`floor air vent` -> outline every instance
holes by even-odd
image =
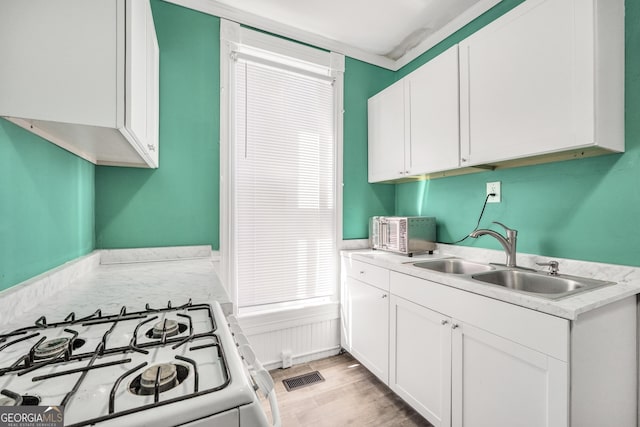
[[[287,391],[291,391],[320,382],[324,382],[324,379],[318,371],[313,372],[309,373],[283,380],[284,385]]]

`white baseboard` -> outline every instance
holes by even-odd
[[[239,322],[251,345],[257,357],[265,367],[272,369],[282,367],[282,361],[284,354],[291,355],[291,361],[293,365],[319,359],[337,354],[340,350],[340,318],[320,318],[310,322],[304,322],[297,324],[286,322],[280,324],[286,327],[276,329],[272,328],[279,323],[271,324],[265,329],[254,327],[249,329],[245,328],[243,322]]]
[[[293,366],[297,365],[334,356],[340,353],[341,348],[339,345],[328,349],[323,349],[312,352],[311,353],[296,355],[293,356]],[[280,369],[282,368],[282,360],[276,360],[268,362],[262,364],[267,370]]]

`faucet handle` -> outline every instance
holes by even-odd
[[[507,233],[507,236],[514,235],[514,236],[517,235],[517,230],[513,229],[512,229],[508,227],[502,223],[497,221],[493,221],[492,223],[496,224],[504,228]]]
[[[549,268],[549,275],[558,275],[559,269],[559,265],[558,261],[552,260],[551,261],[544,263],[536,263],[537,265],[542,266],[548,266]]]

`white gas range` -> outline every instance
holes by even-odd
[[[103,313],[99,310],[83,317],[71,313],[63,319],[34,318],[34,323],[13,331],[4,331],[0,336],[0,405],[25,405],[64,406],[64,426],[143,426],[209,425],[224,426],[266,426],[270,424],[262,409],[246,367],[239,355],[236,343],[219,304],[195,304],[189,301],[179,306],[143,307],[138,311],[128,311],[123,307],[119,313]]]

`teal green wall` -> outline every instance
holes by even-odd
[[[94,166],[76,156],[5,120],[0,118],[0,291],[75,258],[88,253],[94,249]]]
[[[4,120],[0,120],[0,197],[0,290],[89,252],[96,247],[109,248],[204,244],[219,248],[219,19],[170,4],[155,0],[151,1],[161,51],[160,74],[160,169],[152,170],[94,166]],[[503,184],[503,204],[488,205],[482,226],[488,226],[491,220],[500,220],[520,231],[519,248],[522,252],[640,266],[640,185],[640,52],[630,47],[640,46],[640,3],[627,1],[626,154],[615,155],[397,185],[367,184],[367,99],[522,1],[506,0],[395,74],[347,57],[346,61],[344,103],[344,189],[343,234],[346,239],[366,238],[368,216],[395,213],[399,215],[421,214],[438,216],[440,241],[457,240],[473,228],[483,201],[486,181],[501,180]],[[500,248],[490,237],[463,243],[492,248]]]
[[[503,203],[488,204],[481,227],[488,227],[493,219],[519,230],[518,247],[520,252],[586,260],[640,266],[640,49],[640,2],[628,0],[626,6],[626,153],[576,160],[398,185],[396,187],[396,214],[401,215],[435,215],[438,221],[438,241],[457,240],[473,230],[485,198],[485,183],[489,181],[502,181]],[[398,77],[406,74],[499,15],[493,11],[466,27],[400,71]],[[490,237],[465,240],[464,245],[501,249],[498,243]],[[500,8],[500,13],[521,2],[504,0]]]
[[[393,72],[358,61],[350,58],[346,58],[344,78],[344,111],[343,174],[343,237],[347,239],[368,238],[368,217],[375,215],[392,215],[395,208],[395,186],[387,184],[368,184],[367,179],[367,99],[393,82],[395,77]]]
[[[219,19],[157,0],[152,3],[160,51],[160,169],[152,170],[96,167],[96,227],[97,247],[104,248],[141,247],[176,245],[209,244],[216,250],[219,246]],[[395,208],[395,186],[367,183],[367,99],[395,80],[395,73],[347,57],[346,62],[344,100],[344,186],[343,233],[345,238],[364,238],[368,237],[367,220],[371,215],[392,214]]]
[[[160,166],[157,170],[111,167],[96,167],[96,236],[98,248],[118,248],[205,244],[219,247],[219,19],[168,3],[153,0],[152,7],[160,51]]]

